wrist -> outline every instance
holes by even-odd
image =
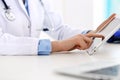
[[[52,52],[57,52],[64,51],[68,51],[72,49],[75,45],[75,41],[76,43],[75,38],[70,38],[70,39],[58,41],[53,41],[52,44]]]
[[[62,51],[61,47],[60,46],[60,41],[54,41],[50,44],[52,44],[52,52],[58,52]]]
[[[70,38],[70,39],[59,41],[59,46],[62,52],[63,51],[69,51],[74,47],[76,42],[75,39],[76,38]]]

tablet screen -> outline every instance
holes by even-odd
[[[118,18],[116,18],[112,21],[100,32],[99,33],[105,36],[106,39],[108,36],[112,36],[110,34],[114,35],[112,34],[116,33],[114,32],[120,28],[120,19]]]

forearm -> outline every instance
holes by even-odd
[[[52,42],[52,52],[58,52],[63,51],[67,51],[71,50],[71,47],[72,49],[74,45],[74,41],[71,39],[66,39],[68,40],[55,41]]]
[[[60,46],[59,41],[54,41],[51,43],[52,47],[52,52],[57,52],[61,51],[61,50]]]

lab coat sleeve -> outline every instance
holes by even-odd
[[[66,39],[78,34],[82,34],[85,29],[76,29],[72,28],[69,26],[64,24],[62,19],[60,15],[55,12],[47,2],[43,2],[46,4],[45,6],[47,10],[47,12],[50,18],[53,23],[54,26],[53,26],[55,30],[51,33],[50,31],[47,32],[48,34],[49,35],[55,39],[60,40]],[[44,24],[45,29],[47,27],[49,30],[51,28],[51,24],[47,16],[48,15],[45,15]]]
[[[1,27],[0,30],[0,55],[37,55],[38,53],[38,45],[39,39],[35,38],[23,37],[16,37],[12,35],[5,33],[2,32]]]

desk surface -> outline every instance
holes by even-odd
[[[56,68],[57,69],[66,67],[71,66],[76,66],[81,64],[90,62],[94,61],[107,60],[112,60],[119,61],[120,57],[120,45],[118,44],[104,44],[104,45],[100,47],[97,54],[92,56],[88,56],[88,54],[84,54],[79,52],[81,51],[67,52],[62,52],[66,54],[55,54],[48,56],[0,56],[0,80],[78,80],[74,78],[71,78],[59,75],[55,73]],[[67,54],[68,53],[70,54]]]

